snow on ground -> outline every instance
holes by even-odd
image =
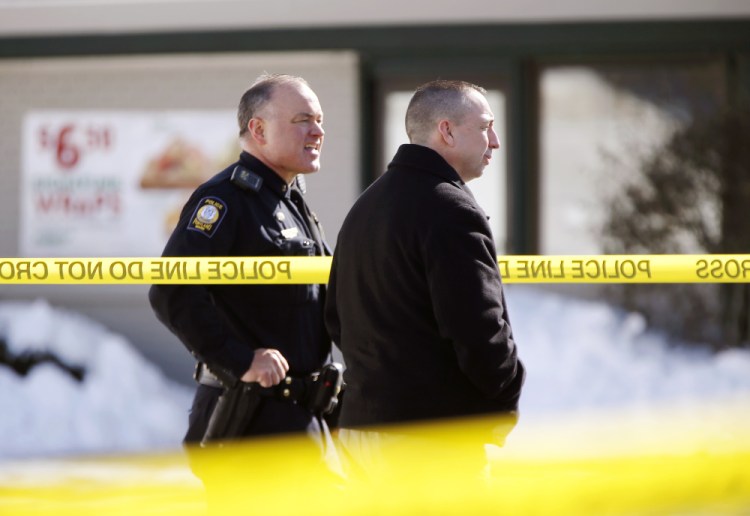
[[[185,428],[192,389],[167,380],[154,365],[146,362],[124,338],[77,314],[51,307],[45,301],[30,303],[0,303],[0,334],[15,353],[31,349],[54,351],[64,362],[84,365],[87,369],[86,381],[79,383],[53,365],[38,366],[24,379],[5,367],[0,368],[0,459],[102,453],[137,452],[178,449]],[[519,352],[529,372],[521,402],[522,423],[525,419],[564,413],[668,403],[683,406],[750,395],[750,350],[732,350],[713,355],[706,349],[668,345],[665,336],[647,330],[642,316],[620,312],[602,304],[570,299],[524,286],[511,285],[507,288],[509,309]]]
[[[665,335],[647,329],[644,317],[640,314],[626,313],[601,303],[571,299],[527,287],[513,285],[506,287],[511,321],[520,355],[528,370],[527,379],[521,399],[521,411],[525,416],[564,412],[664,404],[704,403],[750,394],[750,350],[733,349],[714,354],[707,345],[699,346],[671,341]]]
[[[46,350],[56,354],[64,363],[82,365],[87,369],[85,379],[80,383],[56,366],[48,363],[32,368],[26,377],[21,377],[8,367],[0,366],[0,458],[92,453],[113,453],[177,448],[184,432],[191,394],[190,389],[167,380],[156,366],[148,362],[137,353],[126,339],[79,315],[51,307],[44,300],[31,303],[0,303],[0,334],[14,353],[32,350]]]

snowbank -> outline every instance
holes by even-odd
[[[4,337],[10,350],[15,353],[32,350],[50,351],[66,363],[85,366],[86,374],[84,382],[78,382],[67,373],[53,364],[43,364],[31,369],[27,377],[21,377],[8,367],[0,366],[0,452],[0,458],[56,455],[60,454],[103,453],[173,449],[178,447],[185,429],[191,394],[190,389],[166,380],[157,367],[141,358],[124,338],[81,316],[51,307],[43,300],[32,303],[0,303],[0,337]]]
[[[124,338],[81,316],[53,308],[41,300],[34,303],[0,303],[0,332],[14,352],[32,349],[50,350],[67,363],[85,365],[88,374],[81,384],[52,364],[35,367],[25,379],[3,366],[0,371],[0,458],[95,453],[95,454],[178,449],[185,428],[192,389],[168,381],[155,366],[145,361]],[[529,373],[521,401],[522,423],[540,416],[549,417],[601,409],[646,407],[666,404],[686,408],[745,396],[750,401],[750,350],[733,350],[714,355],[706,348],[670,345],[664,336],[647,330],[642,316],[623,313],[601,304],[570,299],[524,286],[512,285],[507,288],[509,310],[519,351]]]
[[[639,314],[626,313],[600,303],[572,299],[523,286],[511,285],[507,290],[510,317],[520,354],[527,368],[528,376],[521,400],[521,411],[525,416],[594,409],[651,405],[704,403],[750,395],[750,350],[728,350],[714,355],[709,347],[670,341],[665,335],[647,329],[645,319]]]

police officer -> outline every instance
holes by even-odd
[[[163,256],[306,256],[330,254],[315,216],[304,203],[302,175],[318,171],[324,132],[322,127],[323,115],[318,99],[304,79],[287,75],[262,75],[241,97],[238,112],[239,134],[243,151],[237,161],[196,189],[184,207],[179,221],[164,250]],[[183,343],[198,361],[196,378],[199,382],[191,410],[185,443],[195,443],[202,439],[212,412],[223,389],[239,382],[256,382],[266,389],[278,385],[287,377],[304,377],[322,366],[330,352],[330,340],[324,327],[322,315],[324,289],[318,285],[153,285],[148,296],[157,316]],[[326,425],[302,405],[279,396],[263,397],[245,433],[248,437],[288,432],[307,432],[318,440]]]

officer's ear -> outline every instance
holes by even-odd
[[[450,121],[446,119],[442,119],[438,124],[438,131],[443,142],[447,145],[452,147],[454,143],[454,138],[452,134],[452,125]]]
[[[261,118],[254,117],[249,120],[248,125],[248,132],[251,138],[255,141],[261,144],[266,144],[265,133],[265,121]]]

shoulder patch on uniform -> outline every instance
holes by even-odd
[[[258,192],[262,186],[263,180],[259,175],[249,170],[241,165],[237,165],[234,169],[231,176],[230,181],[237,186],[243,189]]]
[[[191,218],[187,229],[200,232],[210,238],[215,232],[222,221],[227,211],[226,203],[217,197],[205,197],[200,200],[196,209]]]

